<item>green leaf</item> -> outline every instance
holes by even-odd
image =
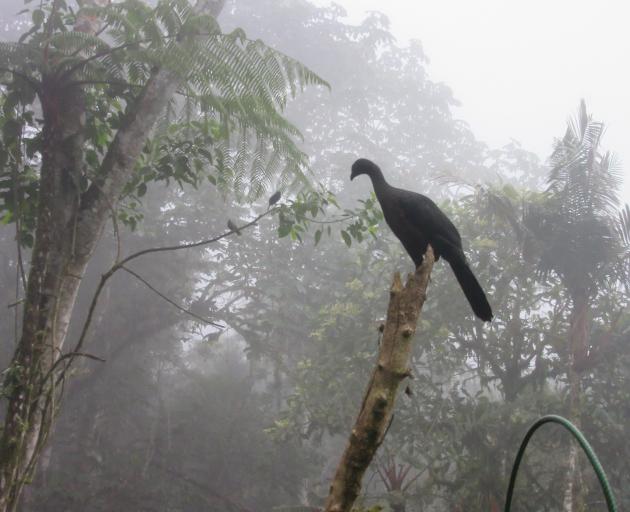
[[[292,226],[290,223],[284,223],[286,224],[281,224],[278,229],[278,234],[279,238],[281,238],[285,237],[291,233],[292,229],[291,230]]]
[[[43,10],[39,9],[35,9],[32,13],[32,19],[33,23],[35,26],[39,26],[43,23],[45,18],[45,14]]]
[[[322,230],[320,229],[318,229],[315,234],[315,240],[314,245],[317,246],[321,238],[322,234]]]
[[[341,230],[341,235],[345,243],[348,247],[350,247],[352,242],[351,236],[345,230]]]
[[[13,217],[13,213],[10,211],[6,211],[5,213],[0,220],[0,223],[4,225],[8,224],[12,221]]]

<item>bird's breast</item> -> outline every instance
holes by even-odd
[[[403,209],[395,206],[391,207],[385,208],[383,210],[384,217],[388,225],[394,234],[400,239],[407,238],[418,232],[418,227],[415,222],[410,222],[410,219],[406,218]]]

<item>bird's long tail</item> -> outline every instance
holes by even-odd
[[[490,321],[493,316],[492,310],[490,305],[483,290],[472,271],[463,257],[458,256],[447,259],[464,293],[476,316],[485,321]]]

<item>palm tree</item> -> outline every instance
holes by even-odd
[[[621,183],[621,171],[617,160],[611,152],[601,154],[599,147],[604,130],[604,124],[593,120],[586,110],[586,102],[582,101],[576,118],[568,123],[567,130],[563,138],[557,141],[550,159],[552,168],[548,180],[549,187],[542,201],[527,208],[524,220],[531,241],[536,240],[539,268],[544,275],[553,272],[560,277],[575,305],[594,297],[602,284],[618,278],[619,252],[621,248],[616,229],[618,200],[617,191]]]
[[[591,328],[590,309],[599,292],[627,279],[627,265],[623,262],[628,251],[630,227],[628,216],[618,212],[617,191],[621,183],[621,173],[618,161],[611,152],[601,152],[600,145],[604,130],[603,123],[596,121],[587,113],[586,104],[582,99],[576,118],[569,121],[564,137],[557,141],[550,159],[551,169],[548,180],[548,189],[539,202],[527,206],[523,218],[525,248],[535,256],[538,268],[543,276],[553,273],[558,276],[567,291],[571,303],[570,322],[567,351],[568,359],[567,380],[568,410],[573,422],[580,423],[581,374],[592,366],[594,358],[589,346],[589,335]],[[583,510],[584,506],[578,492],[580,475],[577,463],[577,448],[573,446],[569,454],[569,474],[563,506],[565,511]]]

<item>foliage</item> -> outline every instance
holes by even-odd
[[[570,122],[563,138],[557,142],[550,160],[551,170],[549,176],[547,195],[542,201],[530,205],[524,216],[524,224],[531,233],[530,241],[538,251],[539,270],[544,274],[554,271],[558,274],[569,289],[573,298],[595,295],[598,284],[607,279],[613,283],[623,277],[623,269],[619,268],[619,257],[623,254],[622,241],[616,238],[615,224],[618,204],[617,191],[621,182],[620,168],[615,156],[611,152],[600,153],[600,144],[604,128],[603,124],[595,121],[587,114],[585,102],[582,100],[576,119]]]
[[[150,182],[161,180],[197,185],[207,179],[225,192],[234,191],[237,196],[253,200],[266,193],[271,186],[283,188],[294,183],[306,183],[307,156],[295,145],[300,132],[280,114],[288,99],[309,84],[326,85],[324,81],[299,62],[257,40],[249,40],[241,29],[224,34],[213,16],[199,13],[184,0],[161,0],[154,8],[138,0],[128,0],[99,7],[84,6],[77,13],[63,1],[47,2],[31,10],[32,26],[16,42],[0,42],[0,82],[3,92],[2,106],[4,112],[0,142],[0,161],[3,165],[0,177],[0,214],[5,223],[21,218],[23,231],[22,242],[28,245],[32,238],[43,122],[39,115],[40,105],[46,113],[47,92],[53,88],[81,85],[86,92],[87,120],[84,168],[77,179],[83,191],[98,178],[117,128],[134,112],[129,111],[152,76],[158,63],[181,83],[178,93],[180,99],[173,103],[146,146],[143,157],[125,191],[128,200],[121,214],[121,220],[135,227],[139,218],[137,199],[143,196]],[[101,28],[93,35],[80,25],[87,20],[97,20]]]
[[[384,16],[373,13],[357,26],[347,24],[339,7],[318,8],[304,1],[282,2],[241,0],[223,24],[239,26],[296,56],[331,80],[332,93],[316,87],[288,106],[288,116],[301,133],[319,185],[282,196],[276,221],[268,218],[252,229],[200,251],[181,251],[174,259],[153,255],[134,268],[178,303],[227,327],[219,332],[185,318],[134,282],[115,278],[86,349],[108,361],[81,365],[45,467],[33,489],[32,510],[139,508],[186,510],[239,508],[216,495],[239,495],[251,509],[301,503],[320,507],[372,364],[393,269],[413,270],[410,260],[385,228],[373,197],[357,204],[367,188],[347,186],[349,163],[363,153],[382,163],[394,183],[428,193],[441,202],[463,234],[466,252],[498,315],[490,328],[476,324],[447,265],[438,262],[421,322],[408,395],[403,395],[383,449],[409,475],[399,490],[388,490],[377,474],[389,463],[385,456],[366,478],[365,508],[401,504],[408,510],[492,510],[501,501],[517,445],[531,420],[543,413],[566,411],[566,369],[571,297],[558,271],[538,272],[535,256],[540,253],[522,220],[537,206],[545,205],[573,171],[566,170],[547,194],[534,187],[543,181],[542,165],[516,144],[488,151],[451,112],[454,99],[446,86],[429,81],[420,44],[405,48],[395,45]],[[239,203],[234,197],[254,197],[247,171],[238,180],[233,161],[246,162],[254,144],[240,154],[240,121],[224,126],[221,115],[166,116],[127,186],[124,213],[146,217],[132,238],[122,233],[126,250],[201,239],[224,230],[227,219],[247,219],[267,205]],[[603,268],[588,275],[597,290],[589,333],[591,358],[585,372],[583,428],[611,476],[622,506],[628,503],[627,436],[628,293]],[[515,494],[521,507],[556,511],[562,492],[566,439],[552,431],[534,441]],[[110,141],[109,117],[90,112],[90,145],[99,163],[98,135]],[[115,241],[109,233],[86,282],[90,288],[111,260]],[[109,85],[89,86],[90,101],[105,100]],[[598,500],[596,483],[585,474],[589,503]],[[620,234],[628,231],[624,213],[611,215]],[[114,91],[122,109],[135,88]],[[429,180],[435,174],[457,176],[460,183]],[[36,144],[35,132],[23,131],[23,143]],[[105,73],[108,65],[94,58],[94,73]],[[474,186],[470,195],[462,197],[461,179]],[[243,46],[236,33],[226,45]],[[193,190],[207,180],[216,188]],[[157,51],[142,41],[139,52]],[[202,95],[196,91],[194,100],[203,111]],[[167,190],[155,181],[182,185]],[[37,169],[36,151],[27,165]],[[4,303],[14,299],[5,288]]]

